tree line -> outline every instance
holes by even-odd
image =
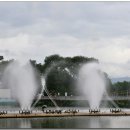
[[[35,60],[30,59],[31,64],[39,71],[39,74],[44,76],[46,81],[46,85],[51,94],[54,95],[59,93],[62,95],[66,94],[64,93],[67,92],[68,94],[69,95],[77,95],[81,94],[76,89],[76,85],[75,83],[79,68],[85,63],[87,63],[93,61],[98,63],[100,62],[96,59],[92,57],[91,58],[83,56],[65,57],[63,57],[57,54],[54,55],[46,56],[43,62],[44,63],[37,63],[37,61]],[[125,81],[123,82],[119,82],[112,84],[111,81],[106,73],[104,71],[104,74],[108,83],[108,92],[123,92],[130,91],[130,82]],[[0,56],[0,75],[1,73],[0,79],[2,76],[2,74],[9,63],[13,61],[15,59],[8,60],[4,60],[4,56]]]
[[[76,76],[77,78],[79,68],[85,63],[87,63],[93,61],[98,63],[100,62],[96,59],[92,57],[91,58],[82,56],[67,57],[63,57],[59,55],[55,54],[56,55],[52,55],[45,57],[43,63],[37,63],[37,61],[35,60],[30,59],[30,61],[34,68],[36,68],[36,70],[38,70],[40,77],[42,74],[45,78],[46,82],[46,86],[51,95],[65,95],[65,93],[66,91],[68,95],[72,95],[76,96],[80,95],[80,92],[77,90],[76,85]],[[110,80],[108,75],[104,72],[105,77],[107,82],[107,90],[109,94],[112,94],[114,92],[124,92],[124,95],[128,93],[125,93],[130,91],[130,82],[125,81],[123,82],[119,82],[112,84],[111,80]],[[0,79],[2,76],[2,72],[3,74],[4,70],[9,63],[13,61],[13,59],[11,60],[4,60],[4,56],[0,56],[0,75],[1,73]],[[41,85],[40,79],[39,81],[39,85]],[[122,105],[125,102],[121,102]],[[43,94],[46,95],[46,93]],[[39,79],[39,76],[38,77]]]

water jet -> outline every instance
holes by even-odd
[[[17,101],[20,105],[21,109],[31,109],[31,105],[34,98],[37,92],[38,88],[37,85],[38,87],[37,81],[35,75],[35,71],[33,67],[29,61],[25,63],[24,64],[17,60],[10,63],[9,64],[5,70],[3,76],[3,84],[5,88],[9,88],[11,91],[11,97]]]

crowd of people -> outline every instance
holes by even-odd
[[[30,110],[22,110],[20,111],[19,109],[19,114],[31,114],[33,112]]]
[[[116,108],[114,109],[110,109],[110,112],[115,113],[121,112],[122,111],[119,107],[118,109]]]
[[[7,111],[3,111],[5,110],[1,111],[0,110],[0,115],[8,114],[7,113]]]
[[[63,111],[64,110],[52,110],[46,109],[48,110],[43,110],[43,113],[50,114],[56,114],[69,113],[73,113],[74,114],[79,112],[80,111],[75,109],[73,110],[69,110],[71,109],[67,110]]]
[[[89,113],[99,113],[100,111],[100,109],[89,109]]]

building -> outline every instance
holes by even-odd
[[[0,99],[10,99],[11,98],[11,94],[10,89],[0,89]]]
[[[14,107],[18,106],[18,104],[15,100],[11,98],[11,93],[10,89],[0,89],[0,108],[4,107],[7,106],[5,107],[9,106]]]

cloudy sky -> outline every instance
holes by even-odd
[[[39,62],[43,63],[45,56],[53,54],[59,54],[62,56],[72,56],[81,55],[89,57],[94,57],[99,59],[101,65],[104,71],[108,73],[110,77],[117,77],[130,76],[130,2],[0,2],[0,55],[3,55],[6,59],[10,59],[20,57],[35,59]]]

